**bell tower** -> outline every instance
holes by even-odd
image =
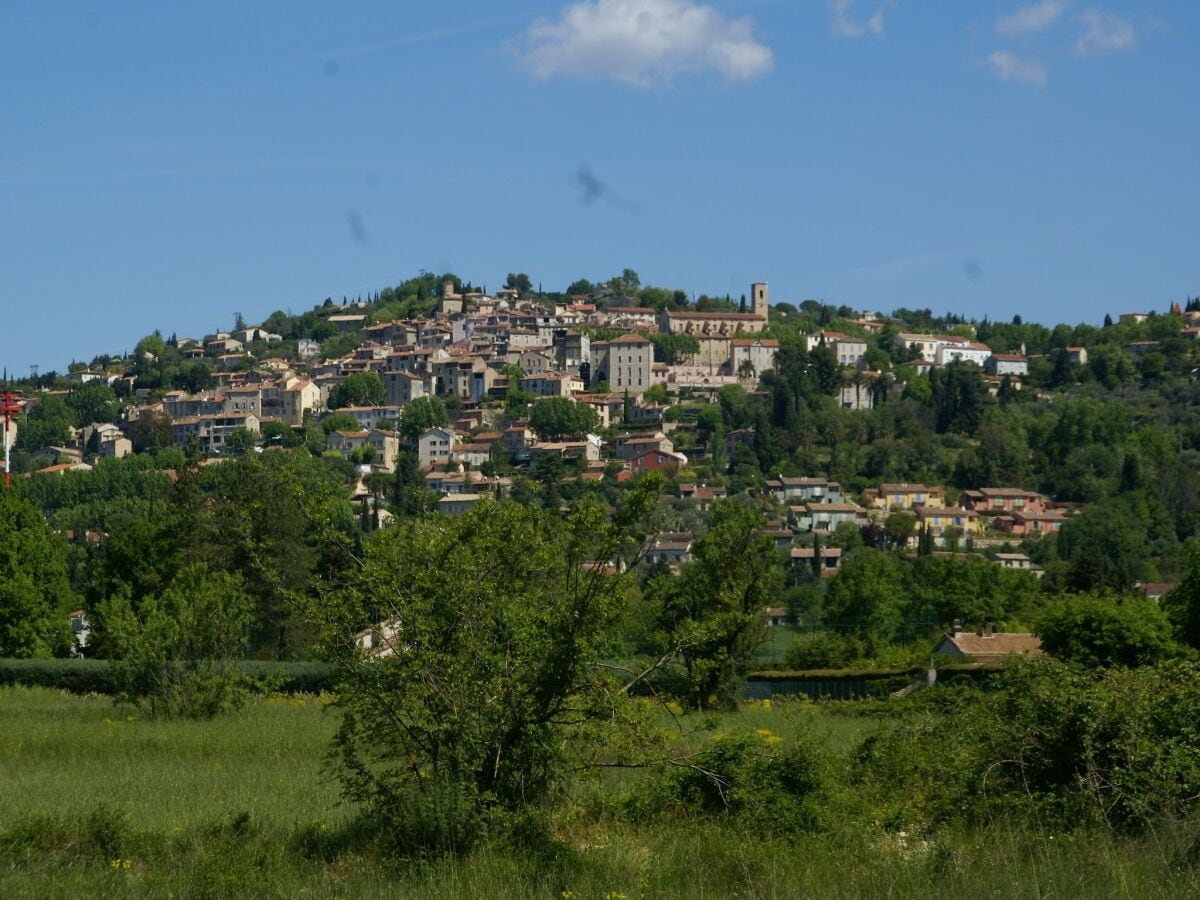
[[[768,287],[767,283],[753,283],[751,287],[752,303],[753,314],[765,323],[768,319]]]

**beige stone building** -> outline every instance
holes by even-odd
[[[659,330],[668,333],[683,333],[697,335],[720,335],[733,336],[740,333],[754,334],[764,330],[768,323],[768,292],[766,283],[756,283],[751,286],[751,311],[746,313],[677,311],[665,310],[659,315]]]
[[[593,380],[607,380],[612,391],[619,393],[627,392],[635,396],[644,393],[652,384],[653,346],[649,340],[640,334],[627,334],[608,342],[593,342],[592,347],[594,364]]]

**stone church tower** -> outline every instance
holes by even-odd
[[[751,287],[752,291],[752,313],[766,322],[768,319],[768,285],[765,283],[753,283]]]

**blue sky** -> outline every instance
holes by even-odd
[[[584,0],[580,2],[225,2],[7,3],[0,11],[0,363],[17,373],[126,349],[154,328],[197,336],[232,324],[235,311],[256,322],[276,309],[303,311],[322,299],[376,290],[422,270],[452,271],[494,289],[509,271],[525,271],[549,289],[635,267],[646,282],[698,292],[740,294],[752,280],[768,280],[773,301],[813,298],[875,310],[915,305],[979,316],[1098,322],[1105,312],[1158,307],[1200,292],[1200,5],[1182,0],[997,2],[942,0]],[[579,173],[594,175],[600,190],[585,192]]]

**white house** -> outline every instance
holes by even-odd
[[[808,335],[806,339],[806,347],[811,352],[823,343],[835,356],[840,365],[853,366],[857,365],[862,361],[867,349],[866,339],[838,332],[820,331],[813,334]]]
[[[1009,376],[1024,377],[1028,375],[1028,363],[1026,357],[1018,354],[992,354],[983,367],[988,374],[996,376]]]
[[[957,346],[971,344],[967,339],[953,335],[941,335],[910,333],[901,333],[896,336],[896,343],[906,349],[914,350],[921,358],[930,363],[938,363],[938,352],[941,347],[950,345]]]
[[[969,342],[959,344],[940,343],[937,348],[935,361],[937,365],[944,366],[955,361],[969,362],[974,363],[982,368],[993,353],[990,348],[984,344]]]

